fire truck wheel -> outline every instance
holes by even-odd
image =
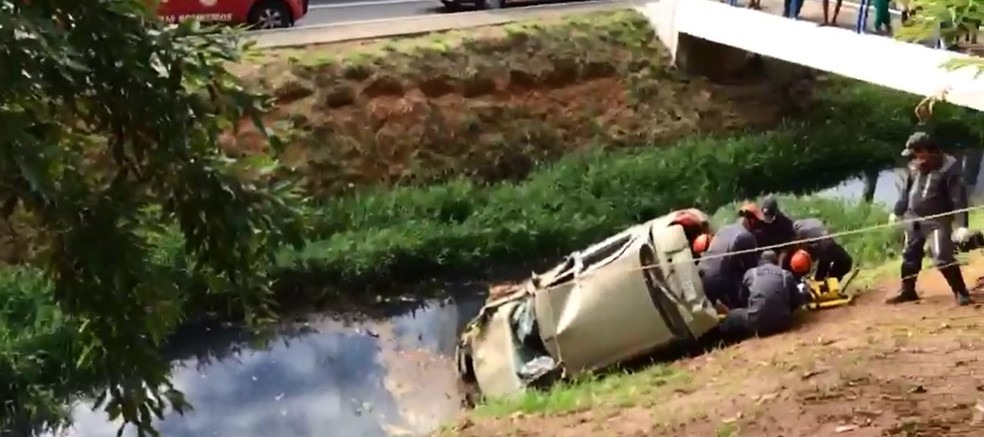
[[[249,25],[255,29],[267,29],[286,28],[294,25],[290,10],[284,2],[280,0],[264,0],[257,3],[252,9],[249,14]]]

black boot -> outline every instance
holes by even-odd
[[[939,269],[955,296],[958,305],[963,306],[973,303],[961,273],[959,265],[951,265]]]
[[[900,275],[902,279],[902,285],[897,295],[886,300],[886,304],[897,304],[920,300],[915,288],[917,277],[921,269],[921,258],[917,262],[909,262],[903,261],[900,270]]]
[[[907,302],[911,302],[919,300],[919,297],[915,289],[915,277],[910,279],[904,279],[902,282],[902,286],[896,295],[887,299],[885,304],[898,304]]]

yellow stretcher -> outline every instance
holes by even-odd
[[[855,294],[846,292],[848,285],[858,273],[859,269],[855,267],[846,277],[842,284],[837,278],[827,278],[821,281],[810,279],[806,280],[811,298],[802,308],[814,311],[824,309],[834,308],[850,304],[855,299]]]
[[[860,269],[856,267],[845,276],[843,283],[836,278],[827,278],[823,280],[806,279],[805,282],[809,287],[810,300],[800,308],[812,311],[816,311],[844,306],[852,303],[856,296],[854,293],[847,293],[846,290],[850,283],[857,275]],[[726,316],[719,314],[718,318],[722,319]]]

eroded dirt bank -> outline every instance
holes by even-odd
[[[742,81],[727,85],[681,75],[668,66],[670,60],[645,18],[635,11],[618,11],[436,34],[426,36],[268,51],[254,65],[238,67],[244,78],[277,98],[267,123],[288,132],[288,162],[307,176],[312,194],[335,194],[363,186],[435,182],[459,175],[489,181],[524,177],[535,165],[587,147],[638,147],[695,134],[774,127],[782,114],[789,84]],[[231,146],[244,151],[256,151],[260,138],[255,130],[245,129]],[[744,65],[720,67],[735,80],[742,79]]]

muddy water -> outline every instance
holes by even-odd
[[[461,327],[476,314],[483,300],[481,286],[456,291],[451,299],[426,301],[421,307],[381,319],[349,322],[326,316],[313,317],[284,326],[273,341],[263,348],[250,347],[250,337],[240,329],[232,328],[202,332],[195,340],[184,343],[176,353],[185,357],[175,361],[174,382],[196,409],[184,416],[170,415],[157,425],[164,437],[195,437],[218,436],[255,437],[285,436],[298,437],[348,437],[426,434],[452,419],[460,411],[461,399],[458,393],[451,355]],[[65,435],[80,437],[103,437],[115,434],[116,425],[106,421],[104,413],[91,412],[88,405],[79,405],[75,411],[75,427]]]

